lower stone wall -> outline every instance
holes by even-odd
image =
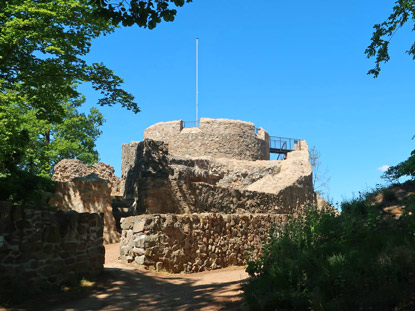
[[[123,219],[121,224],[122,232],[120,251],[121,262],[147,266],[173,273],[186,272],[197,272],[222,268],[234,265],[245,265],[248,258],[253,260],[258,259],[262,249],[263,243],[267,238],[272,227],[280,226],[286,222],[286,215],[266,214],[226,214],[207,213],[203,214],[160,214],[133,216]]]
[[[60,286],[67,282],[73,282],[85,276],[96,275],[103,270],[105,251],[103,244],[103,222],[102,215],[97,214],[57,211],[50,208],[7,206],[0,204],[0,292],[12,288],[26,288],[35,289]]]

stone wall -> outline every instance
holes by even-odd
[[[128,199],[134,200],[131,212],[135,214],[150,213],[198,213],[202,212],[243,213],[249,212],[254,213],[288,213],[309,203],[314,202],[315,198],[312,182],[312,172],[308,157],[308,148],[306,142],[302,141],[301,149],[295,150],[289,153],[286,160],[280,161],[250,161],[230,159],[224,159],[180,157],[171,154],[166,144],[162,142],[147,139],[142,142],[131,144],[129,148],[124,148],[126,159],[123,169],[123,177],[125,181],[125,194]]]
[[[165,142],[168,146],[170,153],[174,155],[198,157],[205,156],[216,158],[229,158],[243,160],[270,160],[269,147],[269,136],[267,132],[261,128],[256,135],[255,130],[255,125],[251,122],[223,119],[216,119],[202,118],[199,123],[199,127],[183,128],[183,120],[158,123],[147,128],[144,133],[144,138]],[[128,147],[123,145],[123,149]]]
[[[103,246],[103,221],[99,214],[95,214],[57,211],[50,208],[7,206],[0,203],[0,291],[18,287],[30,288],[34,289],[55,286],[60,286],[65,283],[75,281],[81,277],[99,274],[103,269],[105,250]]]
[[[69,181],[61,182],[56,182],[55,191],[49,201],[50,206],[55,206],[58,210],[69,211],[73,210],[82,213],[102,213],[104,218],[104,229],[103,236],[105,244],[119,242],[120,235],[116,227],[116,222],[112,212],[112,208],[111,185],[109,181],[98,177],[94,173],[88,176],[75,178]]]
[[[277,228],[282,226],[286,220],[286,215],[256,214],[223,214],[207,213],[203,214],[173,215],[175,214],[145,215],[124,218],[122,224],[122,236],[120,252],[120,258],[122,262],[153,267],[157,270],[163,270],[174,273],[183,272],[196,272],[227,267],[233,265],[245,265],[249,255],[250,260],[258,259],[261,249],[269,234],[271,227]]]

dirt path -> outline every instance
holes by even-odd
[[[117,261],[119,243],[106,246],[105,279],[105,289],[83,299],[64,304],[49,310],[57,311],[62,310],[134,310],[153,311],[174,310],[240,310],[241,292],[240,282],[248,276],[242,267],[236,267],[194,274],[180,274],[176,275],[154,272],[141,269],[133,269]]]

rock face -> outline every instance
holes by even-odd
[[[301,147],[297,146],[288,155],[286,160],[280,161],[253,161],[222,158],[201,157],[197,158],[174,155],[170,153],[166,143],[147,139],[142,142],[135,142],[123,145],[123,158],[122,177],[125,181],[125,193],[126,197],[135,201],[133,206],[135,214],[148,213],[192,213],[209,212],[232,213],[288,213],[309,203],[314,202],[315,198],[312,182],[312,170],[308,158],[308,148],[305,141],[300,141]]]
[[[3,290],[14,289],[22,290],[23,288],[36,289],[48,287],[58,287],[67,282],[72,282],[78,280],[82,277],[99,274],[103,269],[105,250],[102,244],[103,221],[99,214],[95,214],[57,211],[51,208],[11,206],[6,206],[0,203],[0,295]]]
[[[152,267],[156,269],[174,273],[183,272],[197,272],[227,267],[233,265],[245,265],[248,253],[250,261],[258,259],[262,249],[263,243],[267,238],[272,227],[277,228],[282,226],[286,220],[286,215],[264,214],[244,214],[238,215],[203,213],[205,214],[159,215],[141,215],[124,219],[121,225],[123,230],[120,252],[120,258],[123,262]]]
[[[112,202],[111,191],[111,186],[110,182],[101,178],[94,174],[93,174],[82,177],[76,177],[69,181],[60,182],[56,182],[55,192],[49,201],[49,204],[56,207],[60,210],[65,211],[69,211],[73,210],[82,213],[102,213],[104,218],[104,230],[103,235],[105,243],[117,243],[120,239],[120,235],[117,231],[116,224],[112,211],[111,202]]]
[[[111,195],[115,196],[123,194],[123,183],[120,178],[114,175],[114,168],[110,165],[101,162],[93,164],[91,167],[83,163],[77,159],[64,159],[57,163],[54,168],[54,174],[51,180],[62,182],[70,181],[77,177],[83,177],[92,174],[94,174],[101,178],[109,181],[111,185]]]

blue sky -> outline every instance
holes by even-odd
[[[250,121],[275,136],[302,138],[320,151],[323,168],[327,168],[330,179],[329,196],[335,201],[341,201],[383,182],[380,177],[383,173],[377,169],[383,165],[393,165],[407,158],[415,144],[411,139],[415,132],[414,120],[415,84],[415,62],[405,52],[415,40],[409,25],[398,32],[393,39],[390,49],[391,59],[383,68],[379,78],[374,79],[366,74],[373,64],[373,60],[367,60],[364,51],[370,41],[373,25],[387,19],[395,2],[388,0],[310,1],[300,0],[295,2],[270,0],[249,1],[239,0],[196,0],[179,9],[175,22],[160,24],[154,31],[135,27],[118,29],[115,33],[95,40],[87,60],[91,62],[103,62],[125,80],[124,88],[134,95],[142,111],[136,115],[120,107],[105,107],[100,109],[106,119],[97,146],[102,161],[115,166],[116,174],[120,174],[122,143],[142,140],[144,129],[157,122],[182,119],[195,120],[195,38],[199,36],[199,117],[236,119]],[[80,86],[88,101],[83,109],[87,110],[96,103],[98,96],[87,86]]]

